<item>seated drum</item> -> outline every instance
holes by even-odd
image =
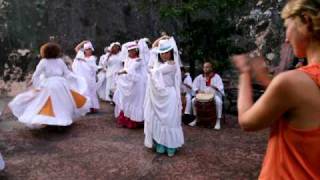
[[[196,95],[195,102],[195,106],[197,114],[196,113],[197,119],[197,125],[202,126],[213,128],[215,126],[216,122],[216,115],[215,100],[214,98],[215,94],[213,93],[208,94],[204,93],[200,93]]]

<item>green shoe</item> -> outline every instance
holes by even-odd
[[[167,148],[167,154],[169,157],[173,157],[174,156],[176,152],[176,148]]]
[[[165,152],[165,147],[163,145],[159,144],[157,144],[156,147],[156,152],[160,154],[166,153]]]

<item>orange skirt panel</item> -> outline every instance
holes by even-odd
[[[83,107],[87,100],[85,97],[78,93],[72,90],[71,89],[71,93],[77,108],[79,108]]]
[[[45,104],[38,114],[41,115],[53,117],[55,117],[55,114],[54,113],[52,104],[51,97],[49,97]]]

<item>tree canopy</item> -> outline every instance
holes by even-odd
[[[161,15],[164,19],[169,18],[176,19],[181,22],[182,22],[177,32],[183,53],[183,58],[190,66],[190,70],[193,75],[196,71],[195,67],[205,61],[213,61],[215,67],[218,71],[222,71],[227,68],[229,65],[228,57],[235,51],[235,47],[231,39],[231,35],[235,30],[234,16],[236,9],[244,4],[245,0],[183,0],[176,3],[161,6]]]

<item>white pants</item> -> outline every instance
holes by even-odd
[[[191,95],[187,93],[185,96],[186,102],[185,111],[184,109],[184,114],[186,114],[191,115],[192,107],[192,99]]]
[[[222,110],[223,106],[222,97],[221,97],[217,95],[215,95],[215,99],[216,111],[217,119],[221,119],[222,115]],[[192,101],[193,115],[196,116],[197,114],[195,105],[196,99],[197,98],[193,98]]]

